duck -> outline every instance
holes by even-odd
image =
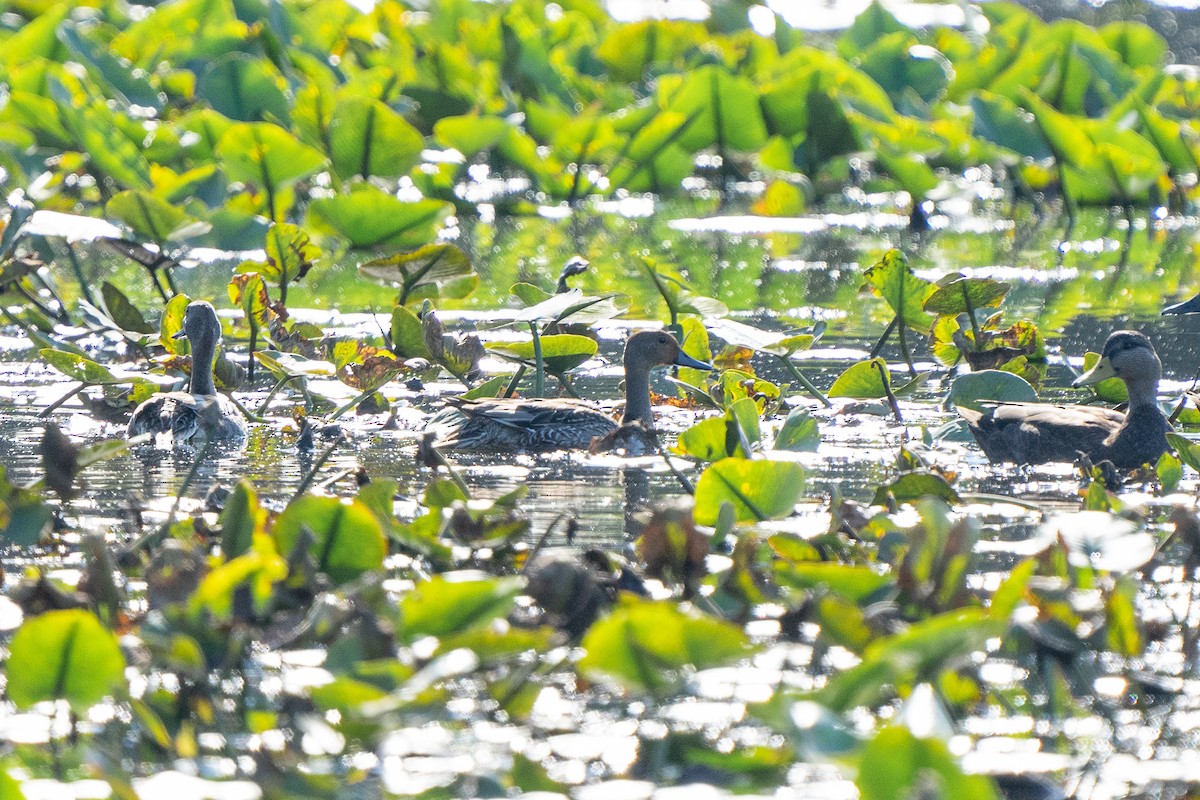
[[[1073,382],[1073,386],[1093,385],[1112,376],[1121,379],[1128,389],[1128,410],[1124,413],[1100,407],[1038,403],[1000,403],[983,411],[959,407],[959,412],[987,457],[993,463],[1041,464],[1051,462],[1074,462],[1084,455],[1095,465],[1107,460],[1120,470],[1131,470],[1148,463],[1153,464],[1168,448],[1165,434],[1173,429],[1158,407],[1156,398],[1162,367],[1150,339],[1142,333],[1130,330],[1118,330],[1107,338],[1098,362]]]
[[[651,432],[655,427],[650,395],[650,372],[654,367],[673,365],[711,371],[712,365],[687,355],[671,333],[659,330],[638,332],[629,337],[624,348],[625,405],[620,424],[593,403],[571,399],[492,398],[469,400],[454,398],[448,400],[449,407],[439,412],[430,423],[429,431],[435,434],[434,446],[441,449],[550,452],[556,450],[587,449],[595,437],[602,437],[633,424]]]
[[[216,391],[213,376],[213,368],[217,347],[221,339],[221,327],[214,307],[206,301],[193,301],[186,306],[182,330],[173,338],[187,338],[191,344],[192,358],[191,373],[188,390],[160,393],[141,403],[134,411],[127,428],[127,437],[170,435],[176,445],[210,440],[231,442],[244,440],[248,434],[245,420],[230,400]]]

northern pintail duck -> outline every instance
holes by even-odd
[[[1169,448],[1164,435],[1172,429],[1158,407],[1156,396],[1161,373],[1161,363],[1149,339],[1139,332],[1125,330],[1112,333],[1105,343],[1100,360],[1087,372],[1074,381],[1073,386],[1091,385],[1112,377],[1121,378],[1128,390],[1128,411],[1124,413],[1100,407],[1035,403],[1000,403],[984,412],[959,408],[976,440],[990,461],[1035,464],[1050,462],[1073,462],[1082,454],[1095,463],[1107,460],[1120,469],[1132,469],[1147,463],[1153,464]]]
[[[140,404],[134,412],[127,428],[127,436],[132,437],[144,434],[170,434],[176,444],[207,440],[231,441],[244,439],[247,434],[246,422],[230,400],[216,392],[213,376],[214,359],[221,336],[220,322],[213,306],[206,301],[193,301],[186,307],[183,326],[176,338],[186,337],[191,345],[191,373],[188,391],[178,391],[158,394]]]
[[[476,400],[450,399],[451,407],[439,412],[430,423],[430,430],[437,434],[435,446],[448,449],[545,451],[587,448],[595,437],[611,434],[620,426],[595,404],[571,399],[492,398]],[[647,430],[654,430],[654,419],[650,396],[650,371],[657,366],[675,365],[707,370],[713,366],[686,355],[672,335],[664,331],[643,331],[629,337],[624,350],[625,404],[621,425],[636,422]]]

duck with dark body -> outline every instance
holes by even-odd
[[[450,407],[437,414],[428,427],[439,436],[434,446],[447,449],[549,451],[563,449],[586,449],[595,437],[610,435],[621,426],[594,404],[570,399],[491,398],[478,400],[449,399]],[[649,381],[650,371],[657,366],[675,365],[707,370],[713,367],[684,353],[673,336],[665,331],[643,331],[630,336],[624,349],[625,407],[621,425],[637,422],[647,431],[654,430]]]
[[[192,357],[191,373],[188,390],[158,394],[140,404],[133,414],[127,429],[127,436],[170,434],[175,445],[207,440],[238,441],[246,438],[247,428],[244,418],[227,398],[217,393],[213,377],[213,365],[221,335],[220,322],[212,305],[204,301],[195,301],[186,306],[183,327],[175,338],[187,337],[191,345]]]
[[[1126,414],[1100,407],[1035,403],[1001,403],[985,411],[958,408],[989,461],[1034,464],[1052,462],[1074,462],[1082,455],[1097,463],[1107,460],[1120,469],[1133,469],[1147,463],[1153,464],[1168,448],[1164,435],[1172,429],[1158,407],[1156,396],[1161,373],[1161,363],[1149,339],[1141,333],[1125,330],[1110,334],[1097,364],[1074,382],[1075,386],[1090,385],[1111,377],[1121,378],[1128,390],[1129,400]]]

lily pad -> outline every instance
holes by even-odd
[[[739,626],[678,606],[674,603],[643,600],[628,596],[611,615],[593,625],[580,644],[587,654],[579,661],[578,668],[584,675],[611,680],[628,689],[648,691],[656,695],[666,694],[677,686],[684,667],[702,669],[732,662],[749,655],[752,650],[749,640]]]
[[[25,621],[13,637],[6,666],[8,696],[21,710],[43,701],[66,700],[77,713],[82,713],[111,693],[124,681],[125,660],[115,637],[93,613],[82,610],[51,611]]]
[[[303,530],[309,530],[313,537],[310,551],[318,567],[339,583],[351,580],[370,570],[381,569],[387,550],[386,538],[378,522],[368,508],[359,501],[344,502],[332,497],[305,495],[289,504],[276,522],[272,532],[284,557],[291,553]]]
[[[945,404],[947,409],[959,406],[975,410],[982,410],[986,401],[1017,402],[1036,402],[1039,398],[1033,387],[1021,377],[1009,372],[998,370],[983,370],[956,376],[951,385]]]
[[[722,503],[729,503],[733,506],[737,520],[755,522],[790,516],[804,489],[805,476],[803,468],[798,464],[791,462],[726,458],[711,465],[702,474],[696,485],[694,519],[701,525],[714,525],[718,519]]]
[[[554,374],[561,374],[582,364],[594,357],[598,349],[597,342],[589,337],[572,334],[558,334],[539,337],[541,346],[543,363],[547,372]],[[532,340],[516,342],[494,342],[487,345],[488,350],[509,358],[521,361],[528,365],[533,365],[535,360],[534,344]]]
[[[834,382],[827,395],[831,397],[843,397],[859,399],[871,399],[885,397],[891,385],[890,375],[886,361],[880,357],[859,362],[846,369]]]
[[[925,301],[923,310],[936,314],[958,314],[985,308],[998,306],[1011,288],[1008,284],[985,278],[968,278],[956,272],[938,281],[937,288]]]

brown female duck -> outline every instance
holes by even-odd
[[[1002,403],[983,412],[959,408],[976,440],[990,461],[1035,464],[1051,462],[1073,462],[1083,455],[1095,463],[1107,460],[1120,469],[1131,469],[1156,461],[1168,448],[1164,435],[1172,429],[1156,403],[1157,388],[1161,375],[1161,363],[1149,339],[1141,333],[1126,330],[1114,332],[1105,343],[1100,361],[1074,382],[1075,386],[1090,385],[1111,377],[1121,378],[1128,390],[1129,400],[1127,413],[1089,406],[1030,403]]]
[[[221,338],[220,322],[212,305],[204,301],[194,301],[186,307],[182,329],[175,338],[188,337],[192,353],[191,373],[188,390],[157,394],[140,404],[134,412],[127,428],[127,436],[170,434],[174,445],[207,440],[238,441],[246,438],[247,430],[245,420],[229,400],[216,392],[213,376],[213,366],[217,347]]]
[[[436,447],[463,450],[508,450],[545,451],[588,448],[593,438],[613,433],[619,424],[593,404],[571,399],[539,399],[493,398],[477,400],[449,400],[451,407],[439,412],[430,423],[429,429],[437,435]],[[643,331],[629,337],[624,351],[625,405],[622,424],[638,422],[647,430],[654,429],[649,380],[650,372],[655,366],[675,365],[708,370],[713,366],[686,355],[672,335],[664,331]]]

